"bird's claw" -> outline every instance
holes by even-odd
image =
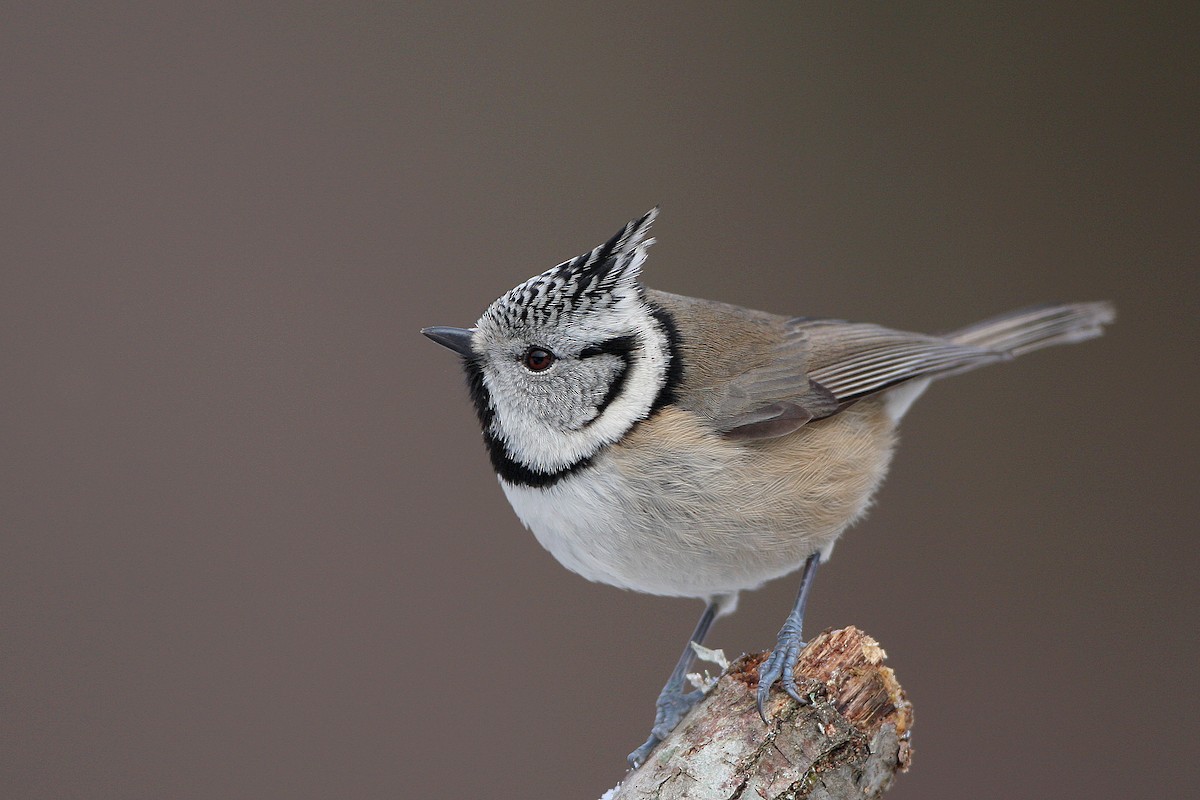
[[[627,757],[630,768],[636,768],[644,764],[655,747],[664,740],[683,718],[705,695],[701,690],[684,693],[679,691],[667,692],[660,695],[656,704],[656,718],[648,739]]]
[[[628,755],[627,759],[630,769],[636,769],[646,762],[650,754],[661,741],[654,733],[651,733],[646,742]]]
[[[770,722],[765,709],[771,689],[776,680],[780,681],[785,692],[799,704],[804,705],[808,700],[799,693],[794,675],[799,656],[806,644],[797,637],[779,640],[776,647],[768,657],[759,667],[759,680],[757,692],[757,709],[765,724]]]

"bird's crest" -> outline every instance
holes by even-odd
[[[637,281],[647,248],[655,241],[646,235],[659,212],[657,206],[639,218],[631,221],[606,242],[588,252],[561,263],[510,290],[491,305],[480,320],[481,326],[489,322],[508,327],[555,325],[563,317],[573,317],[595,311],[615,308],[626,302],[640,299],[642,290]]]

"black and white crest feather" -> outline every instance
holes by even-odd
[[[641,290],[637,280],[647,249],[655,241],[646,235],[659,212],[657,206],[639,218],[631,221],[607,241],[588,252],[563,262],[507,292],[489,308],[481,322],[490,318],[493,323],[510,327],[556,325],[560,318],[584,314],[595,310],[612,308],[624,300],[640,296]]]

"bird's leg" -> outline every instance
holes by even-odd
[[[686,676],[692,665],[695,654],[691,643],[701,644],[720,606],[719,598],[709,602],[672,673],[657,698],[655,721],[648,739],[627,757],[629,764],[633,769],[644,763],[657,744],[663,741],[685,715],[703,696],[704,692],[700,689],[684,692]]]
[[[806,561],[803,570],[799,592],[793,608],[779,632],[775,648],[769,656],[759,667],[759,682],[757,692],[758,711],[764,722],[769,722],[764,708],[775,680],[781,680],[784,690],[794,699],[803,705],[806,701],[797,690],[794,674],[795,667],[800,653],[806,645],[802,638],[803,617],[808,596],[820,559],[820,553],[813,553]]]

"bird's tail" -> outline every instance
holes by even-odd
[[[1087,302],[1057,305],[1043,305],[1007,313],[947,334],[946,338],[956,343],[1004,353],[1014,356],[1051,345],[1074,343],[1101,336],[1104,326],[1115,320],[1115,308],[1107,302]]]

